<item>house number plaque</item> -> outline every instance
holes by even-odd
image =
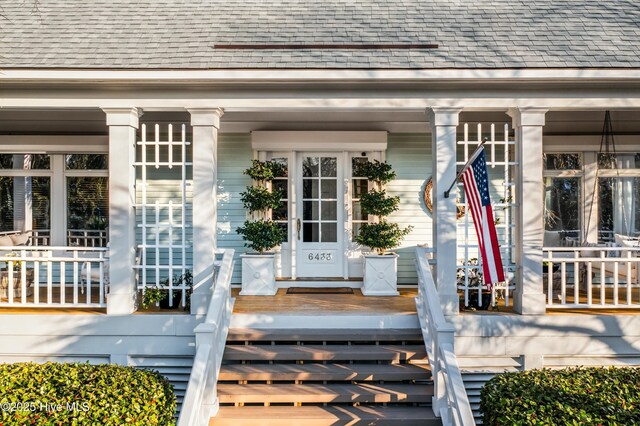
[[[314,263],[334,263],[335,255],[335,251],[331,250],[305,250],[304,258],[307,262]]]

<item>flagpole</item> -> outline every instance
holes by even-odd
[[[464,172],[475,159],[479,155],[480,151],[483,146],[488,140],[488,138],[484,137],[474,151],[471,156],[461,170],[457,175],[452,183],[448,189],[444,193],[444,198],[449,198],[450,192]]]

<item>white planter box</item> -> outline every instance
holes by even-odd
[[[397,285],[397,263],[398,255],[394,254],[386,255],[364,255],[364,274],[362,292],[365,296],[398,296]]]
[[[240,295],[257,295],[272,296],[277,293],[277,289],[275,279],[275,254],[244,254],[240,256],[242,260],[242,287]]]

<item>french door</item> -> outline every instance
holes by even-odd
[[[335,153],[320,153],[298,152],[296,166],[294,220],[293,237],[295,241],[294,259],[297,278],[323,278],[343,276],[344,213],[344,192],[342,172],[342,155]]]

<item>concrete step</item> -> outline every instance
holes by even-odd
[[[227,345],[224,354],[224,361],[261,361],[332,361],[351,360],[355,361],[368,360],[390,361],[394,362],[418,360],[426,360],[426,351],[424,345],[407,345],[403,346],[385,345],[247,345],[243,346]]]
[[[249,407],[221,407],[216,417],[211,419],[210,426],[307,426],[366,425],[389,426],[433,426],[442,424],[430,407],[423,407],[335,406],[320,407],[316,406],[289,407],[281,406],[258,407],[253,406]]]
[[[308,381],[379,381],[428,380],[432,377],[428,365],[394,364],[329,364],[311,363],[309,364],[231,364],[222,366],[219,377],[219,381],[291,381],[295,380]]]
[[[356,342],[367,341],[379,341],[392,342],[411,341],[422,342],[423,338],[420,329],[387,329],[383,330],[375,329],[303,329],[299,330],[295,329],[261,329],[239,328],[233,328],[229,330],[227,341],[336,341],[352,341]]]
[[[429,403],[433,395],[433,386],[427,385],[385,384],[368,383],[366,384],[329,384],[325,385],[313,384],[249,384],[245,385],[231,384],[218,384],[218,396],[221,404],[228,403],[353,403],[357,402],[364,403]]]

